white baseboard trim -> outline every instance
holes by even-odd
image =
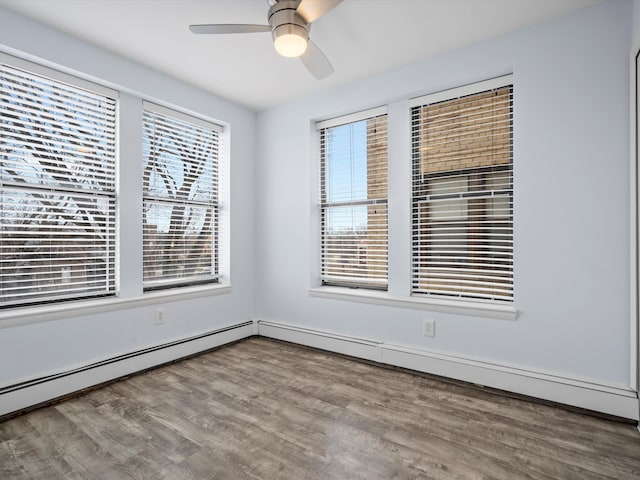
[[[11,414],[106,382],[255,335],[287,341],[372,361],[455,379],[630,419],[638,420],[638,398],[636,392],[623,385],[609,385],[543,372],[530,370],[410,347],[385,343],[378,340],[339,334],[278,322],[258,320],[222,327],[213,331],[86,365],[10,385],[0,387],[0,416]]]
[[[118,356],[64,371],[57,372],[46,376],[0,387],[0,416],[6,415],[68,395],[105,382],[148,369],[255,335],[255,322],[248,321],[242,323],[221,327],[215,330]]]
[[[263,320],[256,320],[259,335],[365,359],[385,364],[437,375],[577,407],[634,420],[638,420],[638,395],[629,386],[598,383],[584,379],[572,378],[558,374],[527,369],[514,366],[497,364],[469,358],[387,343],[376,340],[331,333],[290,324]]]
[[[377,362],[381,362],[382,350],[381,352],[382,344],[375,340],[337,334],[281,323],[262,320],[257,320],[258,335],[299,344]]]

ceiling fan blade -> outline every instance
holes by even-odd
[[[335,7],[343,1],[341,0],[302,0],[296,10],[296,11],[307,23],[311,23]]]
[[[190,25],[189,27],[192,33],[197,34],[229,34],[244,33],[267,32],[271,32],[272,27],[268,25],[242,24],[204,24],[200,25]]]
[[[316,79],[320,80],[326,78],[334,72],[333,66],[323,52],[310,40],[306,50],[300,58],[303,63],[308,70]]]

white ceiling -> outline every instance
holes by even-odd
[[[187,26],[194,23],[265,23],[269,0],[0,0],[0,5],[191,84],[259,111],[325,89],[359,79],[439,53],[458,48],[595,3],[601,0],[346,0],[312,25],[311,37],[330,59],[336,70],[332,76],[318,82],[309,74],[299,60],[280,57],[273,48],[270,33],[234,35],[192,35]]]

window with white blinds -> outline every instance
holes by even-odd
[[[116,94],[105,89],[35,66],[31,69],[25,62],[8,63],[2,56],[0,63],[0,305],[5,307],[116,294]]]
[[[509,302],[513,302],[513,217],[512,132],[513,89],[510,76],[412,101],[412,153],[413,163],[412,200],[412,294]]]
[[[218,230],[219,208],[218,197],[220,145],[219,135],[223,130],[219,126],[187,115],[145,102],[143,117],[143,284],[145,290],[218,282]]]
[[[320,212],[321,216],[321,276],[323,284],[328,285],[386,289],[388,265],[387,186],[387,122],[386,107],[318,123],[320,136],[321,184]]]

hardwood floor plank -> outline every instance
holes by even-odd
[[[83,395],[0,423],[0,479],[19,480],[228,479],[466,480],[470,479],[527,480],[640,480],[640,436],[632,425],[618,423],[457,383],[397,369],[386,368],[321,351],[263,338],[254,338],[114,383]]]
[[[28,415],[16,419],[15,430],[20,431],[11,439],[0,443],[0,478],[21,478],[33,480],[56,478],[82,478],[79,472],[75,472],[73,468],[56,448],[52,438],[43,435],[27,421]]]
[[[108,411],[93,408],[88,403],[79,398],[58,404],[55,408],[78,428],[96,447],[96,455],[111,457],[116,462],[123,462],[141,451],[144,447],[144,435],[139,426],[124,422],[120,423],[117,418]]]

